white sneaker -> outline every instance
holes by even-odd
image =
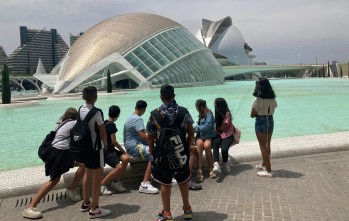
[[[120,192],[125,192],[126,190],[126,188],[124,187],[122,182],[120,181],[116,181],[111,183],[111,188],[112,188],[117,191]]]
[[[219,163],[218,162],[214,162],[213,172],[217,173],[221,173],[221,169]]]
[[[261,164],[259,164],[254,167],[258,170],[266,170],[266,168]]]
[[[139,192],[144,193],[155,194],[159,193],[159,190],[157,188],[153,187],[149,181],[145,182],[142,182],[139,188]]]
[[[66,196],[68,196],[72,201],[77,202],[81,200],[81,196],[80,195],[77,191],[77,190],[74,191],[67,188],[66,191]]]
[[[229,163],[227,162],[224,163],[224,161],[221,168],[222,170],[222,172],[226,173],[230,173],[231,169]]]
[[[29,208],[26,208],[23,212],[22,214],[24,218],[35,219],[41,218],[43,217],[42,213],[35,208],[33,207]]]
[[[176,179],[172,178],[171,185],[172,186],[177,186],[178,184]]]
[[[262,170],[257,172],[257,176],[264,177],[273,178],[274,176],[272,173],[265,170]]]
[[[105,196],[109,196],[113,194],[114,193],[110,190],[109,189],[107,186],[101,186],[100,191],[101,192],[100,195]]]
[[[94,210],[93,212],[90,208],[89,213],[89,218],[91,219],[101,217],[107,216],[111,214],[111,210],[100,208],[96,208],[95,212]]]

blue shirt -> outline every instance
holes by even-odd
[[[133,155],[134,152],[138,152],[137,144],[143,144],[147,145],[147,141],[142,140],[138,133],[140,131],[145,130],[143,119],[139,116],[135,114],[132,114],[126,121],[124,125],[124,129],[123,134],[124,144],[125,148],[130,155]]]
[[[215,137],[214,128],[214,123],[215,123],[213,114],[210,110],[206,115],[205,117],[199,119],[198,122],[198,123],[194,128],[195,133],[199,135],[198,137],[203,139]]]

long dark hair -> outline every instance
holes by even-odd
[[[205,116],[205,111],[207,107],[206,105],[206,101],[202,99],[198,99],[195,104],[196,107],[199,113],[199,117],[198,115],[199,119],[206,117]]]
[[[266,78],[258,78],[258,80],[256,82],[255,91],[254,89],[253,96],[262,98],[263,99],[272,99],[276,98],[275,92],[274,92],[272,87],[268,79]]]
[[[71,107],[67,109],[64,114],[60,117],[59,122],[59,123],[69,119],[74,120],[78,119],[77,118],[77,110],[74,108]]]
[[[223,98],[216,98],[214,103],[215,109],[215,118],[216,128],[219,128],[223,123],[224,117],[225,119],[226,112],[230,112],[229,113],[231,117],[232,120],[232,117],[229,108],[225,99]]]

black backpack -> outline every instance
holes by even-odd
[[[46,136],[42,142],[38,149],[38,155],[40,159],[44,162],[46,162],[47,159],[52,150],[54,144],[59,142],[68,138],[68,137],[61,139],[54,143],[52,143],[55,138],[57,132],[63,125],[72,120],[67,120],[63,122],[62,122],[55,131],[50,131]]]
[[[76,123],[73,127],[70,132],[70,152],[71,150],[73,160],[83,163],[85,162],[85,151],[89,149],[100,150],[101,148],[100,142],[97,142],[99,138],[100,140],[98,126],[95,125],[96,135],[97,133],[95,144],[95,146],[93,146],[92,138],[91,136],[91,132],[88,124],[91,119],[98,111],[103,112],[101,110],[95,107],[91,109],[83,120],[80,119],[80,111],[81,107],[80,106],[78,113],[78,118]]]
[[[184,107],[178,107],[178,111],[176,119],[172,125],[166,124],[164,117],[160,113],[158,109],[152,111],[150,116],[153,116],[160,131],[157,136],[156,142],[156,146],[154,152],[154,161],[156,165],[165,170],[173,171],[174,172],[178,171],[182,171],[184,167],[188,166],[189,162],[190,151],[189,147],[187,143],[186,134],[186,130],[184,131],[180,128],[183,121],[185,115],[187,111]]]

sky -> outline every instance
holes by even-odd
[[[0,45],[4,48],[7,55],[13,52],[20,44],[19,26],[26,26],[32,29],[50,29],[55,28],[69,46],[69,33],[76,34],[87,31],[91,27],[108,18],[128,13],[143,12],[164,16],[177,22],[194,34],[200,30],[203,18],[213,21],[217,21],[227,16],[231,17],[234,25],[240,30],[246,43],[252,47],[252,53],[257,57],[252,61],[259,62],[266,62],[272,65],[293,64],[321,64],[336,60],[341,63],[349,63],[349,0],[229,0],[0,0]]]

